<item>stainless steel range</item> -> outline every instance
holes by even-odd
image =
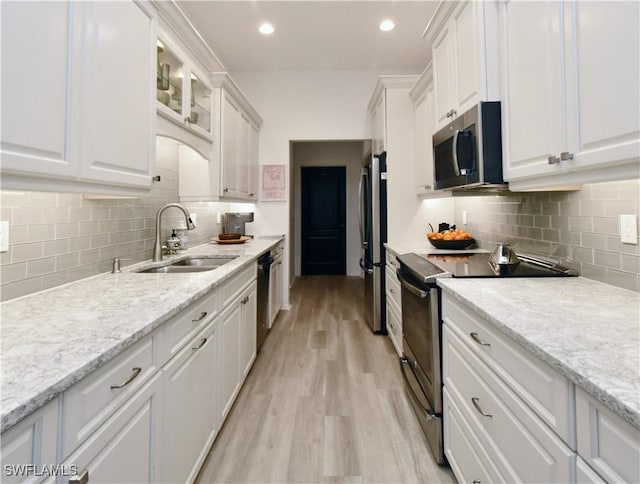
[[[401,372],[414,409],[436,461],[440,464],[446,463],[443,444],[442,409],[442,378],[441,355],[442,339],[441,294],[436,282],[439,277],[471,277],[476,278],[499,277],[564,277],[578,275],[573,271],[549,261],[540,258],[518,254],[516,258],[510,258],[508,264],[499,264],[488,253],[478,254],[455,253],[444,255],[427,255],[407,254],[396,257],[400,264],[397,274],[402,290],[403,355],[400,359]]]

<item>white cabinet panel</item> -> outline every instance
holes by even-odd
[[[134,397],[130,399],[102,426],[85,441],[65,462],[66,466],[77,465],[80,474],[87,469],[90,483],[109,483],[154,482],[156,445],[154,430],[161,409],[160,388],[160,373],[157,372]]]
[[[241,298],[241,307],[242,313],[240,330],[239,359],[239,367],[241,371],[240,378],[241,385],[249,372],[256,358],[257,316],[257,285],[254,281],[243,294]]]
[[[240,303],[229,306],[222,314],[220,322],[222,331],[219,368],[221,372],[220,385],[217,407],[221,414],[221,420],[224,421],[233,403],[241,385],[240,375],[241,371],[239,367],[240,363],[239,355],[240,339],[240,334],[242,323],[242,309]]]
[[[238,191],[238,132],[237,128],[240,115],[239,109],[232,98],[223,94],[222,111],[222,152],[221,156],[222,176],[223,183],[222,190],[223,193]]]
[[[640,430],[628,423],[579,388],[576,393],[578,452],[587,464],[594,469],[609,482],[640,482]]]
[[[90,2],[86,4],[87,16],[83,78],[84,82],[83,125],[86,129],[82,151],[84,163],[83,178],[115,184],[136,185],[147,187],[151,185],[151,173],[154,167],[155,136],[155,102],[153,94],[153,86],[155,78],[155,19],[138,4],[133,2]]]
[[[71,121],[71,108],[77,108],[69,96],[74,71],[70,56],[70,46],[78,39],[77,19],[71,14],[78,9],[76,4],[64,2],[15,2],[2,3],[2,80],[1,84],[2,112],[2,170],[57,176],[74,177],[77,172],[77,159],[71,159],[66,134],[67,123]]]
[[[454,105],[460,114],[470,108],[478,100],[480,81],[479,75],[481,63],[480,59],[481,53],[478,47],[478,41],[479,37],[477,23],[475,18],[480,14],[474,11],[478,6],[480,2],[469,2],[464,4],[452,15],[452,21],[454,25],[455,39],[452,46],[454,63],[450,66],[455,69],[453,76],[455,80]]]
[[[193,482],[213,440],[217,427],[217,420],[214,416],[214,397],[216,390],[214,377],[217,325],[217,321],[211,323],[186,345],[170,363],[162,369],[165,401],[164,407],[165,415],[172,416],[162,420],[162,451],[164,458],[159,464],[160,470],[157,482]]]
[[[576,462],[576,484],[604,484],[605,482],[592,468],[588,466],[579,455]]]
[[[56,398],[6,432],[2,434],[1,456],[2,474],[2,483],[39,482],[43,479],[34,475],[28,476],[20,471],[20,466],[34,465],[41,469],[43,465],[52,466],[58,462],[56,452],[58,436],[58,421],[59,399]]]
[[[451,50],[450,46],[451,38],[449,34],[449,29],[445,28],[435,40],[433,46],[433,61],[435,101],[435,105],[436,121],[438,126],[445,124],[449,121],[452,103],[450,93],[452,81],[451,78]]]
[[[560,165],[549,166],[548,157],[562,152],[566,143],[564,96],[564,55],[562,31],[562,3],[553,1],[527,2],[508,1],[503,6],[503,36],[504,62],[502,103],[503,147],[505,162],[505,179],[510,180],[540,173],[560,172]]]

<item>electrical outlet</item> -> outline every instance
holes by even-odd
[[[620,215],[620,232],[621,242],[627,244],[632,244],[637,245],[638,232],[637,229],[637,219],[636,215],[632,214],[627,214],[623,215]]]
[[[9,239],[9,221],[0,221],[0,252],[4,252],[8,251]]]
[[[468,211],[464,210],[462,212],[462,222],[465,226],[467,223],[467,212]]]
[[[216,220],[217,224],[221,224],[222,222],[222,215],[219,211],[216,215]]]

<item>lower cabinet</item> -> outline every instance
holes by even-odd
[[[66,390],[59,396],[2,434],[1,451],[2,471],[0,482],[68,482],[71,477],[91,483],[193,482],[256,357],[256,271],[254,264],[193,303],[157,329]]]
[[[510,339],[468,307],[444,292],[442,296],[443,318],[444,445],[447,458],[459,482],[569,482],[588,483],[611,482],[640,482],[640,430],[631,425],[563,376]]]
[[[161,383],[161,375],[158,371],[135,395],[128,400],[94,433],[75,450],[62,464],[67,468],[77,466],[78,476],[87,476],[86,482],[114,483],[151,482],[156,481],[156,455],[157,451],[155,433],[159,417],[162,413]]]
[[[218,431],[218,420],[215,410],[215,403],[214,399],[217,389],[215,370],[215,359],[218,349],[219,321],[216,319],[187,344],[162,370],[164,405],[164,417],[160,424],[159,440],[164,458],[158,464],[157,482],[193,482]]]
[[[222,421],[226,417],[256,357],[256,316],[257,306],[256,291],[257,285],[254,279],[247,288],[231,301],[221,315],[221,324],[222,330],[220,356],[220,365],[224,370],[221,376],[221,386],[218,396],[219,400],[218,407]]]

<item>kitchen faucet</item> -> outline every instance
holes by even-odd
[[[188,230],[192,230],[196,228],[195,225],[192,221],[188,210],[182,205],[178,203],[168,203],[159,209],[156,216],[156,234],[153,252],[153,262],[162,261],[162,248],[160,240],[161,226],[161,216],[166,209],[173,207],[180,209],[184,214],[187,227]]]

